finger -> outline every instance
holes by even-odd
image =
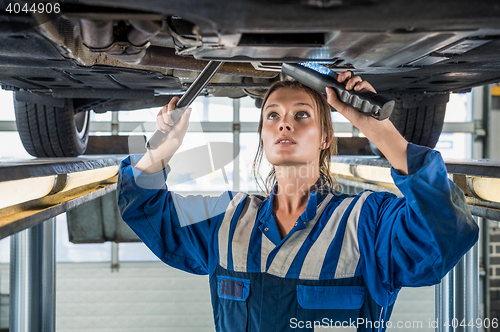
[[[361,82],[363,81],[360,76],[355,76],[351,78],[350,78],[346,84],[345,86],[346,90],[351,90],[356,84]]]
[[[171,117],[172,114],[178,100],[178,98],[177,97],[173,97],[170,102],[166,105],[162,107],[161,111],[162,119],[164,123],[164,124],[173,125],[173,121]]]
[[[329,87],[327,89],[326,87],[327,97],[327,101],[333,108],[339,112],[341,112],[348,106],[339,100],[337,95],[333,89]]]
[[[167,106],[167,110],[164,117],[164,120],[167,125],[171,127],[175,124],[175,122],[172,117],[172,114],[175,109],[176,109],[176,105],[179,100],[179,97],[173,97]]]
[[[187,108],[172,130],[172,133],[176,135],[180,135],[180,137],[184,137],[185,133],[186,133],[189,126],[189,119],[191,114],[192,108]]]
[[[350,71],[345,71],[347,72],[343,72],[338,75],[337,76],[337,81],[340,83],[342,83],[351,78],[352,74],[352,72]]]
[[[167,107],[165,106],[164,105],[157,115],[156,120],[157,129],[161,131],[166,132],[168,128],[165,122],[165,115]]]
[[[357,83],[354,88],[354,90],[359,91],[363,90],[367,90],[373,92],[373,93],[377,93],[376,91],[371,84],[366,81],[362,81],[362,82]]]
[[[326,90],[328,104],[329,102],[330,106],[332,102],[336,102],[338,100],[338,96],[337,95],[331,87],[327,87]]]
[[[165,125],[167,125],[166,129],[167,128],[171,127],[173,124],[174,123],[172,117],[171,117],[173,110],[170,110],[170,105],[167,105],[162,108],[162,119]]]
[[[173,127],[175,123],[171,115],[173,111],[169,111],[165,113],[163,119],[164,117],[164,121],[167,126],[168,129],[169,127],[169,130]]]
[[[170,110],[174,110],[176,107],[176,105],[180,98],[178,97],[173,97],[168,104],[168,109]]]

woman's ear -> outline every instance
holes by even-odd
[[[321,150],[324,150],[328,148],[331,144],[333,136],[332,133],[328,133],[330,134],[324,134],[321,146]]]

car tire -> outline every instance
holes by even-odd
[[[393,112],[389,119],[408,142],[432,148],[436,146],[443,128],[446,106],[449,99],[449,93],[441,94],[403,93],[383,93],[385,97],[395,100],[395,107]],[[383,156],[383,154],[370,142],[371,149],[376,155]]]
[[[89,111],[75,112],[72,99],[68,99],[64,100],[64,107],[59,107],[45,103],[18,101],[14,93],[14,104],[17,128],[23,145],[28,153],[35,157],[72,157],[80,155],[84,153],[87,146],[89,130]]]

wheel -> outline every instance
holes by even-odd
[[[405,138],[408,142],[433,148],[435,147],[440,136],[443,127],[446,108],[446,105],[449,99],[449,94],[429,94],[400,92],[402,93],[383,93],[384,97],[395,100],[395,107],[390,119],[396,128]],[[373,152],[377,155],[382,156],[381,152],[371,143],[370,144]]]
[[[16,99],[16,94],[14,94],[14,104],[17,128],[23,145],[29,154],[36,157],[71,157],[80,155],[84,153],[87,147],[89,128],[89,111],[75,112],[72,99],[65,99],[63,108],[45,103],[20,101]],[[45,101],[48,97],[43,97]]]

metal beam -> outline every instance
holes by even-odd
[[[61,158],[29,160],[20,162],[0,163],[0,186],[16,189],[17,194],[9,193],[14,196],[13,202],[0,210],[0,239],[29,228],[69,210],[74,207],[101,196],[116,189],[118,166],[124,156],[111,156],[104,158],[89,157],[73,158]],[[45,179],[46,190],[40,191],[40,195],[31,197],[27,201],[24,192],[29,192],[33,185],[41,186],[40,179]],[[27,186],[24,190],[20,187]],[[15,195],[19,196],[17,201]]]
[[[489,235],[490,227],[490,223],[488,219],[483,218],[479,218],[481,222],[480,224],[481,238],[480,242],[482,246],[482,267],[485,273],[482,276],[483,287],[482,287],[484,307],[484,321],[491,319],[490,315],[491,305],[490,282],[489,274],[490,268],[490,233]],[[485,331],[491,331],[488,327]]]
[[[470,161],[445,161],[446,166],[448,173],[457,174],[462,174],[470,176],[490,177],[495,178],[500,178],[500,160],[472,160]],[[353,165],[360,165],[373,166],[385,168],[390,168],[391,166],[387,159],[375,156],[336,156],[331,159],[332,162],[343,163]]]
[[[453,133],[457,132],[468,133],[475,133],[475,127],[473,122],[466,122],[464,123],[444,123],[442,133]],[[126,122],[124,121],[119,123],[121,133],[132,132],[142,125],[144,125],[145,130],[152,133],[156,128],[156,124],[150,121],[144,122],[140,122],[136,121],[132,122]],[[232,132],[232,122],[200,122],[204,132],[218,132],[223,131],[228,132]],[[112,122],[104,121],[92,121],[90,124],[90,132],[110,132],[112,127]],[[337,133],[352,133],[353,129],[352,123],[344,122],[338,122],[334,124],[336,134]],[[0,132],[5,131],[17,131],[16,121],[0,121]],[[258,122],[242,122],[240,132],[257,132]],[[199,131],[195,128],[189,130],[194,132]]]
[[[55,332],[55,224],[55,218],[34,227],[13,235],[11,239],[10,282],[10,332]]]
[[[187,132],[233,132],[233,122],[200,122],[200,126],[190,126]],[[120,133],[134,132],[138,132],[142,133],[153,132],[156,130],[156,124],[153,122],[139,122],[120,122]],[[111,124],[108,122],[91,122],[89,129],[92,132],[110,132]],[[243,123],[240,124],[240,132],[257,132],[258,123]]]
[[[479,301],[478,297],[479,291],[479,274],[478,251],[478,243],[465,254],[455,268],[451,271],[442,279],[440,284],[435,285],[435,325],[434,327],[436,332],[474,332],[478,331],[477,319],[479,318]]]
[[[240,149],[240,130],[241,126],[240,119],[240,99],[233,99],[233,130],[232,128],[233,136],[233,190],[239,191],[240,187],[240,153],[239,155]]]
[[[434,327],[436,332],[453,332],[453,327],[450,325],[454,317],[454,273],[452,269],[442,280],[440,284],[435,285],[435,326]]]
[[[454,123],[444,123],[442,132],[445,133],[474,133],[475,131],[475,126],[473,122],[458,122]]]
[[[476,244],[469,252],[465,254],[454,269],[455,279],[454,291],[455,293],[455,311],[453,319],[450,323],[455,329],[456,332],[476,332],[477,330],[476,320],[479,316],[479,305],[478,301],[479,287],[478,283],[479,279],[478,252],[478,245]],[[471,321],[475,324],[468,325]]]
[[[4,161],[0,162],[0,182],[22,179],[65,174],[119,165],[126,155],[110,155],[108,156],[83,156],[72,158],[40,158],[27,160],[9,161]]]
[[[39,224],[48,218],[52,218],[84,203],[104,195],[112,191],[116,190],[117,185],[116,183],[117,179],[115,178],[108,181],[93,185],[78,188],[64,195],[60,195],[56,197],[51,197],[43,198],[20,204],[16,206],[3,209],[0,212],[0,239],[1,239]]]
[[[495,190],[500,176],[500,161],[482,161],[452,162],[445,162],[449,174],[453,175],[453,181],[464,191],[471,213],[476,216],[487,218],[493,220],[500,221],[500,202],[495,198],[492,202],[491,197],[487,199],[478,197],[476,193],[477,189],[474,184],[476,179],[480,179],[483,187],[488,185],[488,178],[491,183],[490,189]],[[378,191],[382,190],[392,192],[399,196],[400,194],[389,175],[390,164],[386,159],[374,156],[336,156],[331,159],[332,165],[332,171],[340,184]]]
[[[15,121],[0,121],[0,132],[7,131],[7,132],[11,131],[13,132],[17,132],[17,126]]]

